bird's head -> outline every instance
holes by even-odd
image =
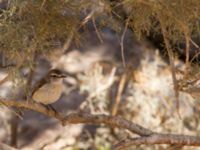
[[[67,74],[61,70],[57,69],[53,69],[49,71],[48,75],[50,79],[51,80],[62,79],[67,77]]]

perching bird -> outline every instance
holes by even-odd
[[[37,84],[32,92],[32,99],[36,102],[38,102],[46,105],[51,104],[57,101],[60,97],[63,91],[64,86],[63,85],[63,78],[67,77],[65,73],[64,74],[61,70],[55,69],[48,71],[48,75],[41,79],[41,81]]]

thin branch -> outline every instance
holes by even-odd
[[[77,31],[82,27],[88,22],[89,22],[89,20],[93,17],[94,11],[91,11],[81,22],[80,24],[71,31],[68,38],[67,39],[67,40],[64,45],[62,49],[63,49],[63,52],[67,52],[70,46],[71,46],[72,40],[73,42],[75,32]]]
[[[179,87],[178,82],[176,76],[176,71],[174,62],[174,58],[172,50],[171,51],[169,40],[168,40],[166,28],[164,26],[160,18],[158,18],[160,23],[162,33],[164,41],[168,55],[169,56],[170,66],[172,74],[172,80],[174,85],[174,89],[176,101],[176,104],[177,112],[180,119],[181,117],[179,110]]]
[[[94,11],[91,11],[82,21],[78,27],[78,29],[79,29],[92,19],[93,15],[94,15]]]
[[[184,30],[185,40],[186,45],[185,52],[186,56],[185,61],[186,66],[185,67],[184,78],[187,78],[188,76],[190,64],[189,59],[190,55],[189,57],[190,53],[189,55],[190,41],[190,39],[188,31],[186,27],[184,27],[183,30]]]
[[[94,16],[92,18],[92,22],[95,29],[95,31],[99,40],[101,43],[101,44],[104,43],[103,39],[100,32],[97,27],[96,24]]]
[[[117,113],[121,99],[122,93],[124,89],[127,78],[126,72],[125,74],[123,74],[119,82],[117,94],[115,99],[115,103],[113,105],[112,112],[112,116],[115,116]]]
[[[199,49],[200,48],[199,45],[190,38],[191,39],[189,39],[192,44],[197,48]]]
[[[46,0],[43,0],[42,4],[40,8],[40,10],[42,10],[46,2]]]
[[[62,50],[63,52],[67,52],[69,49],[74,38],[74,32],[75,34],[74,30],[72,30],[69,35],[69,36],[66,41],[64,45],[63,46]]]
[[[1,68],[5,70],[7,74],[4,78],[0,80],[0,86],[4,84],[6,82],[12,79],[12,75],[9,71],[13,69],[15,69],[13,68],[17,65],[11,64],[10,65],[2,66],[0,66],[0,70]]]
[[[128,27],[129,20],[129,18],[127,22],[126,22],[124,30],[122,34],[120,42],[121,50],[121,54],[122,58],[123,66],[126,67],[126,65],[124,53],[124,40],[126,32]]]
[[[11,75],[9,74],[7,75],[1,80],[0,81],[0,85],[1,85],[8,81],[9,80],[10,80]]]
[[[200,146],[200,137],[184,135],[166,134],[152,134],[154,135],[143,137],[138,137],[124,140],[115,145],[113,149],[116,150],[124,150],[129,147],[132,146],[146,144],[167,144],[174,145],[191,146]]]
[[[193,57],[190,61],[190,63],[194,61],[194,59],[198,57],[200,54],[200,49],[199,47],[198,51]]]

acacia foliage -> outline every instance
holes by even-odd
[[[122,24],[125,22],[129,27],[133,29],[134,33],[139,37],[147,35],[151,32],[156,33],[161,33],[161,27],[166,30],[166,36],[171,44],[183,41],[188,37],[194,36],[195,37],[200,35],[200,22],[199,18],[200,14],[200,0],[128,0],[108,1],[98,0],[94,1],[90,0],[72,0],[74,1],[66,0],[13,0],[8,3],[7,9],[3,10],[0,16],[0,52],[2,53],[10,59],[15,59],[17,58],[23,61],[28,59],[28,62],[32,62],[34,54],[37,52],[48,53],[53,48],[61,46],[73,31],[75,41],[78,41],[80,34],[77,29],[83,20],[83,18],[91,12],[93,12],[94,19],[98,20],[100,27],[109,26],[117,31],[120,31],[121,27],[115,24],[112,20],[118,18],[118,21]],[[125,12],[127,17],[125,21],[123,16],[115,7],[120,7],[121,11]]]

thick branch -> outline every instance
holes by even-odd
[[[50,117],[55,118],[61,122],[64,126],[68,124],[78,124],[82,123],[91,124],[105,124],[112,127],[116,127],[129,130],[133,133],[138,134],[140,137],[129,139],[122,141],[115,146],[115,149],[124,149],[133,145],[150,144],[174,144],[181,145],[196,146],[200,146],[200,137],[182,135],[168,134],[160,134],[152,131],[134,123],[130,121],[126,120],[121,117],[116,116],[100,115],[95,115],[87,114],[80,112],[76,113],[72,113],[66,116],[64,116],[61,114],[42,105],[32,102],[23,101],[5,100],[0,100],[0,103],[7,106],[20,108],[32,110],[42,113]]]
[[[72,113],[74,114],[69,114],[63,121],[64,125],[67,124],[76,124],[80,123],[95,124],[102,124],[102,123],[110,126],[115,127],[126,129],[132,132],[141,136],[148,136],[154,133],[152,131],[142,127],[142,126],[136,124],[130,121],[126,120],[121,117],[117,116],[99,115],[95,115],[80,113]]]
[[[120,117],[114,117],[106,115],[94,115],[82,113],[83,112],[77,113],[72,113],[64,117],[64,116],[59,113],[47,108],[47,107],[44,106],[36,103],[23,101],[5,100],[0,100],[0,103],[7,106],[20,108],[33,110],[54,118],[58,119],[64,126],[68,124],[78,124],[82,123],[93,124],[102,124],[102,123],[113,127],[117,127],[129,130],[132,132],[141,136],[147,136],[153,134],[153,132],[134,123],[130,121],[128,121]]]
[[[42,105],[35,103],[26,101],[22,101],[8,100],[0,100],[0,104],[11,107],[13,107],[25,109],[33,110],[41,113],[46,115],[50,117],[57,118],[58,120],[62,120],[61,115],[59,113],[49,109],[46,107]]]

